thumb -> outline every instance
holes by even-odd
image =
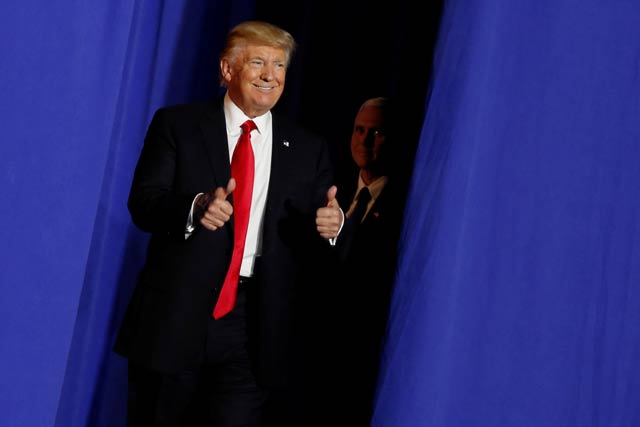
[[[234,178],[230,178],[227,185],[226,191],[226,195],[228,195],[234,191],[236,187],[236,182]]]
[[[337,191],[337,187],[334,185],[328,189],[327,194],[327,206],[334,206],[337,204],[336,197]]]
[[[226,199],[229,194],[235,190],[236,184],[235,180],[234,178],[230,178],[226,187],[227,188],[219,187],[215,190],[215,191],[214,195],[216,199]]]

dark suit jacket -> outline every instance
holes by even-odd
[[[207,325],[230,262],[233,244],[233,220],[214,232],[198,226],[193,234],[185,240],[184,231],[191,204],[197,193],[225,187],[230,177],[230,164],[222,101],[213,105],[181,105],[158,110],[150,124],[132,184],[128,205],[134,224],[151,235],[147,257],[115,345],[116,352],[147,367],[166,372],[177,372],[198,363],[206,337]],[[261,268],[251,298],[254,303],[251,344],[258,380],[265,385],[280,385],[286,382],[291,353],[291,335],[296,291],[303,273],[313,266],[311,258],[316,253],[316,246],[327,245],[315,230],[315,210],[326,202],[326,192],[333,181],[328,149],[324,141],[273,113],[273,148],[271,172],[264,220]]]
[[[397,251],[404,207],[404,190],[390,179],[361,224],[356,229],[347,221],[337,240],[332,288],[339,289],[339,296],[334,292],[331,315],[318,329],[326,348],[316,345],[313,349],[317,359],[322,358],[325,364],[315,363],[323,370],[316,381],[322,389],[315,397],[328,414],[315,425],[330,425],[334,418],[340,415],[344,425],[359,427],[369,426],[379,362],[385,334],[397,261]],[[338,185],[338,195],[343,194],[339,204],[347,211],[355,193],[357,181],[357,175],[343,185]]]
[[[373,342],[382,337],[397,263],[397,249],[404,207],[404,192],[391,178],[374,203],[361,224],[356,226],[347,221],[338,239],[336,248],[339,255],[339,275],[343,280],[348,303],[347,311],[352,319],[350,322],[361,337],[369,335]],[[347,210],[355,194],[356,186],[342,186],[343,199],[339,203]],[[366,303],[357,303],[366,294]],[[357,183],[357,176],[350,182]],[[368,353],[376,349],[369,347]]]

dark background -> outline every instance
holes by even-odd
[[[350,2],[346,8],[344,2],[332,1],[324,2],[318,1],[300,2],[295,5],[287,1],[273,2],[257,1],[256,17],[277,24],[290,31],[300,44],[288,75],[287,88],[276,109],[283,110],[309,128],[326,137],[331,145],[338,173],[349,173],[353,167],[349,147],[352,124],[360,104],[370,97],[385,96],[392,97],[397,105],[396,111],[406,123],[402,135],[405,156],[411,158],[417,142],[424,117],[424,109],[434,48],[442,5],[439,0],[423,3],[401,0],[390,2]]]

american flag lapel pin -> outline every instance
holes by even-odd
[[[288,140],[283,140],[282,142],[283,146],[288,147],[290,146],[290,144]]]

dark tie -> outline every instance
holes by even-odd
[[[368,204],[371,199],[371,194],[367,187],[363,187],[358,194],[357,199],[356,205],[352,213],[349,215],[348,220],[357,226],[357,225],[361,223],[366,213]]]
[[[234,150],[231,165],[231,175],[236,181],[236,187],[233,193],[234,223],[234,246],[230,266],[228,270],[219,296],[213,312],[213,318],[218,319],[230,312],[235,305],[240,269],[242,261],[250,212],[254,178],[254,155],[251,144],[250,132],[256,128],[255,122],[248,120],[241,125],[242,133]]]

